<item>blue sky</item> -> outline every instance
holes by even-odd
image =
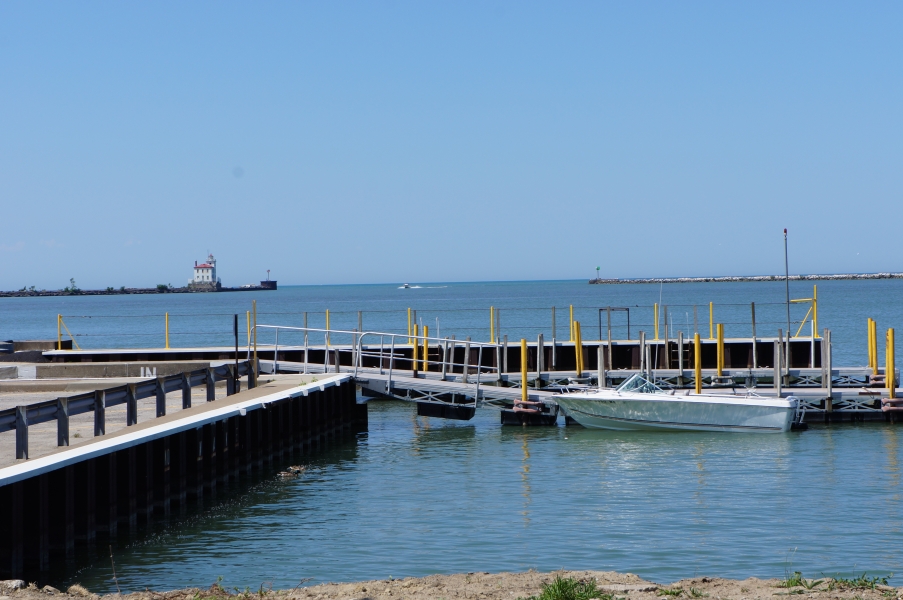
[[[587,278],[601,265],[604,276],[622,277],[774,273],[783,269],[781,228],[789,227],[792,272],[902,271],[899,235],[903,181],[903,4],[897,2],[482,2],[0,2],[0,288],[62,288],[73,276],[81,287],[180,285],[189,279],[193,262],[214,251],[224,285],[262,280],[267,268],[283,284]]]

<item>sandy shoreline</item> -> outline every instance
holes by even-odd
[[[821,581],[804,579],[787,588],[785,580],[748,578],[742,581],[707,577],[698,577],[665,584],[647,581],[633,574],[593,571],[564,571],[549,573],[530,571],[523,573],[471,573],[349,583],[330,583],[284,590],[247,590],[227,589],[215,584],[206,589],[190,588],[168,591],[147,591],[122,594],[131,600],[252,600],[275,599],[322,600],[433,600],[459,598],[482,600],[512,600],[540,595],[544,584],[552,584],[557,577],[594,583],[598,592],[593,596],[603,600],[704,599],[774,599],[781,596],[803,596],[814,599],[889,600],[903,598],[903,588],[896,588],[873,581],[859,584],[825,579]],[[0,582],[0,600],[47,600],[48,596],[86,600],[100,597],[77,585],[64,592],[51,588],[39,588],[11,582]],[[106,600],[118,598],[118,594],[102,596]]]

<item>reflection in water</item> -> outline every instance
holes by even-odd
[[[699,527],[698,532],[701,538],[706,538],[706,513],[708,509],[706,498],[705,489],[707,485],[706,477],[705,456],[705,449],[702,443],[698,442],[693,445],[694,449],[693,456],[696,462],[697,484],[694,495],[698,509],[696,512],[694,520]]]
[[[525,433],[522,437],[523,462],[521,474],[521,479],[523,486],[523,490],[522,494],[524,498],[522,513],[521,513],[524,518],[524,528],[529,527],[530,521],[530,513],[529,506],[531,502],[531,493],[530,482],[528,477],[530,470],[530,466],[529,461],[530,457],[530,453],[528,445],[528,437]]]

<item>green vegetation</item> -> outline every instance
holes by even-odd
[[[659,588],[658,593],[667,596],[672,596],[677,597],[682,595],[683,591],[681,588]]]
[[[707,597],[710,595],[702,591],[692,587],[689,589],[691,596],[695,598],[700,598]]]
[[[828,588],[832,590],[836,587],[848,589],[870,589],[874,590],[879,585],[887,585],[888,577],[868,577],[867,573],[864,573],[858,577],[849,579],[838,576],[833,577]],[[894,576],[891,573],[890,577]]]
[[[81,292],[76,283],[74,278],[70,278],[70,285],[62,290],[65,292],[71,294],[77,294]]]
[[[607,600],[614,600],[612,595],[603,593],[598,590],[595,581],[580,581],[574,578],[563,578],[557,574],[555,580],[549,584],[543,584],[541,593],[537,596],[532,596],[526,600],[588,600],[592,599]]]

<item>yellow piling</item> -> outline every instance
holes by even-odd
[[[701,394],[702,388],[702,376],[701,372],[702,368],[701,345],[700,337],[698,333],[694,333],[694,349],[695,371],[695,390],[696,394]]]
[[[170,350],[169,333],[169,316],[168,311],[165,315],[165,348]]]
[[[257,340],[257,319],[256,300],[252,300],[253,326],[253,345],[254,365],[253,365],[255,376],[255,382],[259,374],[257,367],[258,363]]]
[[[490,308],[490,343],[495,343],[495,329],[494,312],[494,308],[492,305]]]
[[[57,350],[62,350],[62,344],[61,327],[62,319],[61,314],[58,314],[57,326],[58,332],[58,343]]]
[[[413,343],[412,337],[412,319],[411,308],[407,308],[407,322],[408,342],[409,344]]]
[[[895,333],[893,328],[887,329],[887,338],[886,361],[885,374],[886,384],[888,388],[889,398],[894,400],[896,387],[895,374]]]
[[[582,377],[583,370],[583,353],[581,328],[580,327],[580,322],[574,321],[575,346],[575,350],[577,377]]]
[[[527,366],[527,344],[526,340],[522,338],[521,341],[521,384],[522,388],[521,395],[521,400],[526,403],[528,400],[528,392],[527,379],[528,375]]]
[[[659,339],[659,308],[658,303],[654,303],[654,339],[657,340]]]
[[[419,340],[415,339],[418,337],[418,327],[415,322],[412,327],[413,336],[412,341],[412,360],[413,370],[416,371],[418,366],[418,358]]]
[[[875,320],[871,320],[871,342],[872,346],[871,350],[872,360],[872,370],[874,375],[878,374],[877,342],[877,324]]]
[[[422,369],[424,372],[428,371],[428,339],[429,329],[427,325],[423,325],[423,346],[422,365]]]
[[[710,331],[709,340],[713,339],[714,334],[713,327],[713,302],[710,302],[709,305],[710,318],[709,321],[710,327]]]
[[[574,314],[573,305],[569,305],[570,315],[569,320],[570,326],[569,324],[570,334],[570,340],[568,341],[575,342]]]
[[[251,340],[251,322],[250,311],[246,311],[247,327],[247,331],[248,343],[250,346]]]
[[[813,325],[816,339],[819,337],[818,321],[817,300],[817,285],[813,285],[813,296],[812,300],[813,316]]]
[[[873,366],[872,345],[872,319],[867,317],[867,365],[870,370]]]
[[[717,376],[721,378],[724,365],[724,347],[723,324],[719,323],[716,327],[717,337]]]

